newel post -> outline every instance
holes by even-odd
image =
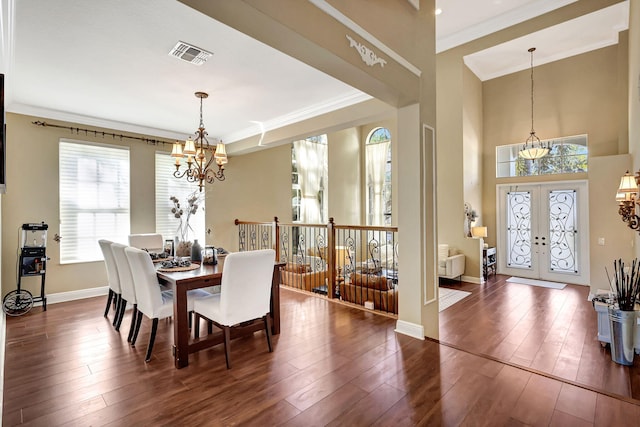
[[[333,299],[335,296],[336,279],[337,275],[336,269],[335,236],[335,228],[334,219],[335,218],[331,217],[327,226],[328,246],[328,290],[327,288],[329,298]]]
[[[274,242],[274,248],[276,252],[276,260],[280,262],[280,230],[279,221],[277,215],[276,217],[275,215],[273,224]]]

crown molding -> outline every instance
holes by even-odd
[[[615,37],[603,40],[599,40],[598,42],[563,51],[556,54],[543,57],[537,57],[535,67],[561,60],[592,51],[614,45],[618,44],[618,33],[615,33]],[[482,73],[473,62],[465,57],[464,60],[465,65],[483,82],[489,80],[524,70],[529,69],[530,64],[519,64],[491,73]]]
[[[440,53],[447,50],[506,28],[523,22],[575,2],[578,0],[540,0],[514,9],[490,19],[471,26],[461,31],[442,37],[436,39],[436,53]]]
[[[362,102],[372,99],[371,95],[359,91],[355,91],[344,96],[334,98],[322,103],[311,105],[303,109],[263,122],[252,122],[255,126],[225,135],[222,139],[227,143],[232,143],[259,134],[265,135],[266,132],[327,113]]]
[[[109,120],[67,112],[18,103],[11,103],[6,108],[6,112],[26,115],[73,123],[127,132],[156,137],[181,140],[185,138],[185,133],[172,131],[137,125],[129,123]]]

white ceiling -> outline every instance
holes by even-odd
[[[204,101],[204,122],[210,136],[230,142],[366,100],[369,96],[349,86],[201,14],[174,0],[2,0],[2,49],[0,68],[6,75],[5,105],[8,111],[171,138],[183,138],[194,131],[198,124],[199,101],[193,94],[197,91],[207,91],[211,96]],[[483,79],[529,67],[528,47],[537,46],[536,63],[544,63],[544,56],[559,59],[564,54],[578,51],[576,44],[598,46],[599,28],[610,37],[613,29],[629,21],[619,8],[629,8],[626,2],[605,18],[598,16],[576,23],[568,30],[557,29],[549,35],[537,34],[466,57],[466,63]],[[560,7],[576,0],[436,0],[443,13],[437,17],[437,50],[443,50]],[[190,43],[215,54],[203,66],[196,66],[167,55],[178,40]]]

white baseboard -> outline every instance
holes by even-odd
[[[423,340],[425,339],[424,328],[422,325],[412,323],[400,320],[397,320],[395,332],[399,333],[418,339]]]
[[[47,304],[52,304],[76,300],[106,295],[108,294],[109,288],[107,285],[102,287],[92,288],[73,291],[64,292],[46,295],[47,300]],[[38,302],[33,305],[36,306],[41,306],[43,302]]]
[[[482,277],[465,276],[463,275],[461,279],[463,281],[476,284],[482,284],[484,281]]]

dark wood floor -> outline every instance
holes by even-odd
[[[296,426],[329,425],[361,426],[366,425],[559,425],[629,425],[640,418],[640,406],[564,382],[428,340],[420,341],[394,333],[395,320],[335,304],[320,298],[282,289],[282,334],[274,338],[274,352],[268,354],[263,332],[232,342],[233,368],[226,370],[222,346],[193,354],[189,367],[178,371],[173,366],[171,352],[171,322],[161,321],[152,362],[143,362],[150,322],[144,321],[137,349],[126,343],[126,326],[121,333],[114,332],[109,320],[102,317],[104,297],[51,305],[45,314],[38,307],[23,317],[7,319],[3,425],[81,426],[120,425],[283,425]],[[457,316],[471,316],[469,304],[477,304],[475,321],[466,325],[469,330],[483,327],[503,330],[481,314],[481,307],[490,303],[479,294],[442,312],[444,336],[453,337],[455,332],[447,330]],[[531,359],[530,366],[538,366],[544,353],[517,348],[533,340],[534,332],[511,334],[521,342],[511,353],[511,358]],[[562,298],[551,296],[548,301],[556,308]],[[540,306],[541,323],[549,310]],[[522,312],[515,309],[504,316],[516,317]],[[505,288],[506,295],[536,291],[511,291]],[[478,341],[478,349],[489,348]],[[554,318],[565,315],[562,308]],[[128,326],[129,314],[123,323]]]
[[[471,291],[473,294],[440,314],[440,341],[474,353],[487,356],[598,390],[640,400],[639,371],[640,357],[636,356],[635,367],[631,368],[612,362],[609,348],[604,348],[597,339],[597,317],[592,305],[588,300],[589,288],[584,286],[570,285],[560,290],[510,283],[505,281],[509,276],[496,275],[489,278],[488,282],[482,285],[451,282],[442,285],[450,288]]]

